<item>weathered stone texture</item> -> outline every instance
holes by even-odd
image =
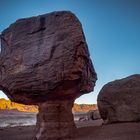
[[[100,113],[101,116],[105,122],[106,123],[124,122],[139,121],[140,121],[140,76],[138,73],[137,75],[133,75],[125,78],[124,79],[116,80],[105,85],[100,92],[98,96],[98,106]]]
[[[93,90],[97,77],[91,61],[88,49],[81,25],[79,21],[73,13],[65,11],[60,12],[54,12],[52,13],[29,18],[23,19],[18,20],[8,28],[2,32],[1,36],[1,40],[2,44],[0,56],[0,89],[4,91],[7,96],[13,101],[20,103],[29,104],[37,104],[39,107],[39,113],[37,119],[37,125],[36,129],[35,140],[50,140],[67,139],[71,137],[75,127],[73,119],[72,111],[72,107],[75,99],[81,95],[89,92]]]
[[[73,116],[71,112],[72,107],[73,105],[73,101],[69,101],[67,100],[63,101],[57,100],[59,101],[50,101],[44,102],[44,103],[39,105],[39,112],[40,112],[37,117],[36,135],[37,140],[44,140],[47,136],[48,140],[63,139],[63,140],[72,138],[76,128],[73,120]]]
[[[80,92],[74,92],[78,95],[67,94],[66,92],[63,92],[63,98],[68,98],[72,96],[77,97],[84,93],[92,91],[95,84],[96,78],[96,74],[93,67],[92,63],[89,57],[89,53],[84,35],[79,20],[70,12],[61,11],[63,12],[54,12],[52,13],[29,18],[21,19],[18,20],[8,28],[2,32],[1,37],[2,44],[2,48],[0,56],[0,71],[1,69],[0,78],[0,87],[7,95],[11,100],[21,103],[30,104],[35,104],[38,102],[43,102],[51,98],[61,98],[60,95],[57,95],[58,92],[54,93],[54,90],[58,91],[59,90],[61,91],[63,87],[70,84],[76,85],[76,89]]]

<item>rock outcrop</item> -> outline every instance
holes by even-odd
[[[101,116],[105,122],[106,123],[126,122],[139,121],[140,121],[140,76],[138,73],[137,75],[133,75],[123,79],[117,80],[116,80],[105,85],[100,92],[98,96],[98,106],[100,113]]]
[[[34,104],[39,106],[39,110],[37,126],[35,140],[65,139],[71,137],[71,133],[75,128],[71,110],[75,99],[84,94],[92,91],[95,85],[97,78],[94,68],[91,61],[88,49],[85,38],[83,32],[81,24],[74,14],[65,10],[60,12],[54,12],[47,14],[29,18],[21,19],[10,25],[10,27],[3,31],[1,35],[0,71],[0,88],[11,100],[19,103],[28,104]],[[51,110],[51,107],[53,111],[49,113],[48,109]],[[66,129],[66,133],[62,132]],[[65,133],[64,135],[61,133]]]
[[[38,106],[36,105],[25,105],[13,102],[9,101],[11,100],[0,99],[0,110],[8,110],[6,111],[10,110],[9,111],[14,109],[21,112],[38,112]]]
[[[77,104],[75,103],[72,110],[74,112],[80,112],[78,113],[83,112],[88,112],[90,110],[97,110],[98,109],[97,104]]]

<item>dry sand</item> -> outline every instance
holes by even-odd
[[[102,125],[101,126],[102,122],[101,120],[97,120],[95,121],[91,121],[77,122],[76,124],[78,128],[77,129],[77,135],[75,139],[73,140],[140,140],[140,122],[138,123],[122,123],[106,125]],[[0,128],[0,140],[31,140],[32,138],[34,127],[35,126],[25,126],[21,127],[5,128]]]

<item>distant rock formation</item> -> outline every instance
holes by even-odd
[[[88,49],[85,38],[83,32],[81,24],[75,15],[70,12],[66,11],[59,12],[54,12],[47,14],[29,18],[21,19],[10,25],[10,27],[3,31],[1,35],[1,42],[0,67],[0,88],[11,100],[19,103],[28,104],[35,104],[39,106],[39,113],[37,117],[37,121],[36,132],[35,140],[66,139],[74,135],[70,134],[75,130],[75,126],[71,110],[73,106],[74,100],[83,94],[87,93],[92,91],[95,85],[97,78],[94,68],[91,61]]]
[[[38,106],[34,105],[26,105],[13,102],[9,101],[11,100],[2,99],[1,97],[0,102],[0,110],[11,110],[15,109],[22,112],[38,112]],[[73,109],[72,107],[73,112],[88,112],[90,110],[95,110],[97,109],[97,105],[95,104],[74,104]]]
[[[90,110],[97,110],[98,108],[96,104],[77,104],[75,103],[72,110],[74,111],[72,112],[88,112]]]
[[[106,123],[126,122],[139,121],[140,121],[140,74],[136,74],[138,75],[133,75],[123,79],[117,80],[116,80],[105,85],[100,92],[98,96],[98,106],[100,113],[101,116],[105,122]]]
[[[9,101],[11,100],[0,99],[0,110],[13,110],[13,109],[23,112],[38,112],[38,106],[34,105],[26,105],[20,104],[13,102]]]

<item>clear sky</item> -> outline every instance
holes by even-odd
[[[54,11],[61,10],[69,10],[76,14],[80,20],[83,26],[84,31],[89,48],[92,60],[96,71],[98,75],[98,80],[94,92],[85,95],[76,100],[77,103],[96,103],[97,96],[99,92],[103,85],[110,81],[128,76],[129,75],[137,73],[140,73],[140,12],[140,0],[0,0],[0,32],[7,27],[17,19],[27,17],[34,16]],[[4,97],[1,91],[0,93],[0,97]]]

